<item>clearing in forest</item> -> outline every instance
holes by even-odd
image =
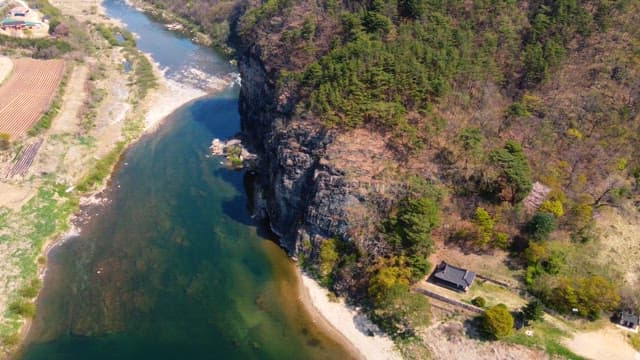
[[[0,133],[8,133],[14,139],[24,136],[27,132],[41,117],[48,109],[62,79],[64,72],[64,60],[38,60],[25,58],[14,60],[14,71],[10,78],[5,81],[0,88]]]

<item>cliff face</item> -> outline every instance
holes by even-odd
[[[259,154],[258,179],[255,188],[255,211],[258,216],[269,220],[273,231],[281,237],[281,243],[293,256],[299,252],[301,243],[309,240],[316,242],[327,237],[337,236],[346,237],[348,229],[345,211],[347,204],[354,199],[345,188],[344,174],[326,163],[326,148],[334,139],[334,135],[325,129],[314,119],[303,119],[289,120],[290,105],[285,94],[279,94],[261,58],[260,49],[256,47],[246,51],[239,64],[243,85],[240,97],[240,108],[243,134],[251,148]]]
[[[316,258],[323,239],[333,237],[345,240],[353,239],[353,222],[358,219],[353,210],[361,208],[366,200],[359,192],[360,186],[351,182],[349,173],[341,161],[331,161],[335,153],[331,146],[342,134],[324,127],[319,119],[312,117],[307,118],[294,115],[295,106],[299,101],[297,90],[282,84],[282,74],[287,71],[296,72],[304,69],[329,50],[342,31],[337,18],[328,13],[328,9],[313,2],[302,2],[284,11],[282,15],[251,23],[254,16],[250,9],[255,9],[259,4],[250,2],[246,4],[247,11],[239,30],[242,40],[238,50],[239,68],[243,81],[240,97],[240,108],[243,135],[248,146],[259,155],[259,160],[254,209],[258,217],[269,220],[273,231],[280,236],[281,245],[294,257],[303,253],[307,257]],[[310,35],[305,41],[305,34],[291,35],[301,28],[308,27]]]

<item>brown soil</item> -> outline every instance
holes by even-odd
[[[14,60],[15,68],[12,75],[0,88],[0,132],[10,134],[13,140],[22,137],[42,115],[49,106],[57,90],[64,73],[64,60],[36,60],[27,58]]]

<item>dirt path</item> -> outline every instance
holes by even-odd
[[[0,208],[5,207],[13,210],[17,210],[21,208],[24,203],[28,200],[35,194],[35,190],[33,187],[26,184],[22,185],[16,185],[5,183],[0,180]]]
[[[85,84],[88,74],[88,69],[87,65],[76,65],[73,70],[69,78],[63,101],[63,105],[58,116],[52,124],[50,134],[76,133],[79,129],[79,120],[77,116],[86,96]]]
[[[575,334],[573,338],[565,341],[565,345],[572,351],[577,354],[587,358],[596,360],[603,359],[630,360],[640,360],[640,353],[636,352],[625,339],[624,330],[616,329],[612,325],[600,330],[588,332],[583,332]]]

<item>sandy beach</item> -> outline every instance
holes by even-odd
[[[182,106],[194,100],[206,95],[207,93],[201,90],[183,85],[175,81],[167,79],[163,76],[158,78],[161,84],[159,89],[149,94],[148,104],[149,104],[147,113],[145,117],[145,131],[148,132],[155,130],[166,117]]]
[[[390,338],[384,335],[363,315],[347,306],[342,298],[333,303],[329,298],[327,290],[323,288],[314,280],[302,272],[300,278],[300,292],[301,300],[313,317],[315,322],[326,328],[327,332],[335,335],[337,339],[343,338],[343,344],[358,358],[370,360],[398,360],[403,359]],[[366,333],[369,329],[374,335],[369,337]]]

